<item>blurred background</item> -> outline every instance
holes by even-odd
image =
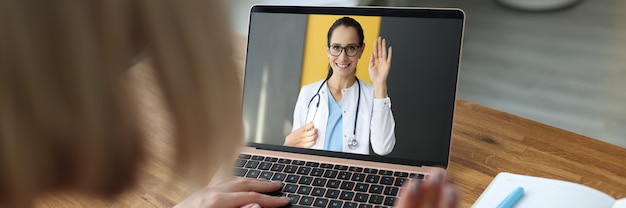
[[[309,5],[333,5],[346,6],[367,5],[390,6],[453,7],[464,9],[466,15],[466,23],[458,93],[458,97],[483,105],[580,134],[607,142],[626,147],[626,1],[615,0],[449,0],[319,0],[305,3]],[[295,0],[257,0],[255,1],[228,1],[234,31],[246,36],[249,10],[252,4],[305,4]]]

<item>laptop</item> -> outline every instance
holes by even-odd
[[[250,12],[243,99],[243,115],[246,144],[235,165],[235,174],[240,177],[260,178],[283,181],[283,188],[279,194],[290,197],[292,207],[391,207],[402,184],[410,178],[424,179],[431,168],[448,168],[455,102],[465,19],[464,12],[459,9],[433,8],[332,7],[254,5]],[[372,51],[378,37],[385,38],[386,48],[392,47],[391,65],[386,82],[388,98],[374,98],[374,88],[368,69]],[[333,58],[356,61],[346,65],[356,64],[355,75],[358,81],[342,91],[343,97],[338,101],[333,99],[326,80],[332,63],[344,67]],[[358,22],[364,32],[363,45],[334,45],[328,38],[330,27],[344,17]],[[312,141],[303,146],[287,144],[286,137],[308,123],[312,123],[317,133]],[[340,105],[338,113],[330,113],[332,101]],[[331,115],[341,115],[343,120],[329,120]],[[359,57],[354,50],[363,50]],[[334,125],[341,130],[329,130]]]

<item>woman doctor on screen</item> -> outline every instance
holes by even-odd
[[[294,111],[294,122],[292,132],[286,137],[284,145],[289,146],[364,154],[369,154],[370,144],[374,152],[379,155],[387,155],[393,150],[395,143],[395,123],[391,109],[391,101],[387,94],[387,78],[390,70],[392,49],[386,50],[386,40],[379,37],[374,43],[373,51],[370,57],[369,72],[372,84],[359,80],[355,75],[357,64],[362,55],[365,46],[363,30],[360,24],[355,20],[349,17],[339,18],[328,30],[327,51],[330,67],[327,78],[305,86],[301,90]]]

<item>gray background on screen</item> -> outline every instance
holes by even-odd
[[[252,13],[249,35],[244,91],[244,103],[243,110],[246,133],[245,137],[246,141],[251,142],[282,145],[285,135],[292,130],[293,111],[299,91],[304,48],[304,42],[307,19],[307,15],[293,14],[280,14]]]
[[[392,153],[388,155],[392,157],[444,162],[446,154],[441,153],[449,151],[450,128],[452,124],[450,111],[454,100],[454,92],[456,87],[457,67],[459,59],[461,28],[462,20],[394,17],[384,17],[381,21],[380,36],[386,38],[388,45],[393,47],[392,65],[388,79],[388,93],[392,101],[392,109],[396,123],[396,144]]]

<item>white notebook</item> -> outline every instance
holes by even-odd
[[[557,208],[561,207],[574,208],[586,208],[590,207],[599,208],[626,208],[626,198],[616,200],[610,195],[584,185],[560,180],[537,177],[501,172],[494,179],[474,204],[472,207],[477,208],[493,208],[497,206],[514,190],[518,187],[524,188],[524,194],[518,202],[512,207],[519,208],[537,208],[544,207]]]

